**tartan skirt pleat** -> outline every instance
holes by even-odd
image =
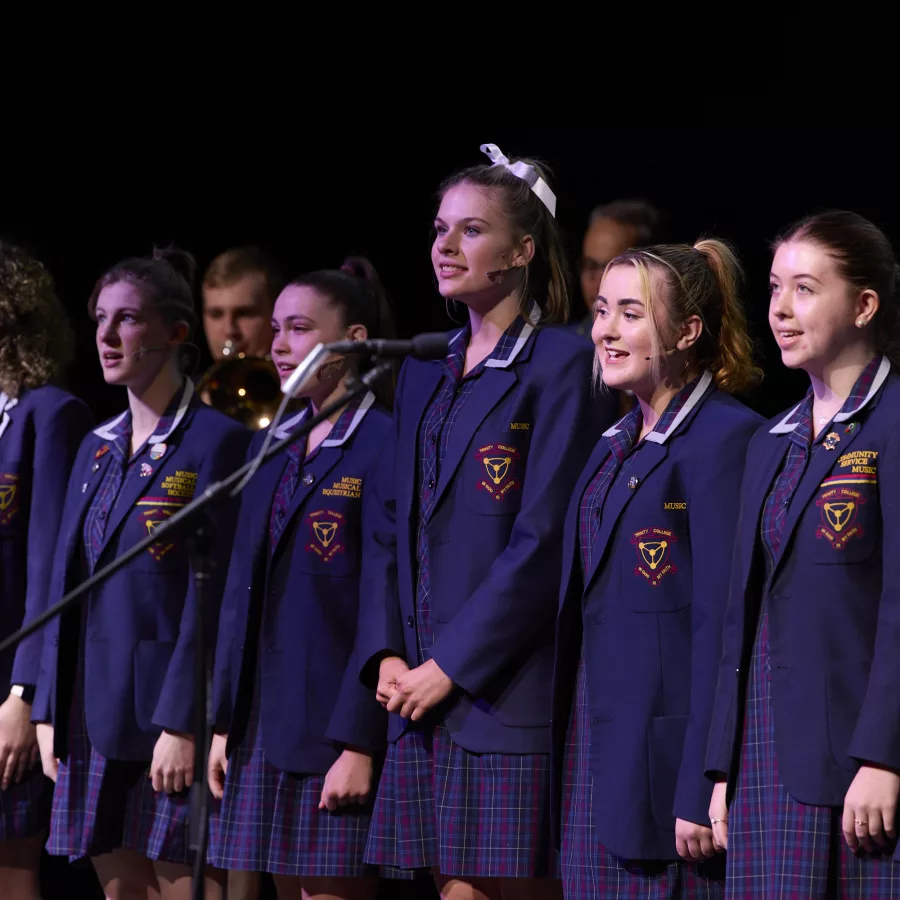
[[[790,796],[780,778],[775,743],[768,640],[768,614],[764,607],[752,658],[742,738],[740,768],[729,816],[729,846],[726,897],[738,900],[887,900],[900,897],[900,868],[893,861],[892,852],[856,855],[846,846],[841,828],[842,809],[804,805]]]
[[[377,796],[365,857],[368,863],[398,869],[438,868],[446,876],[522,878],[557,877],[557,855],[551,847],[549,800],[549,755],[472,754],[455,744],[443,724],[428,730],[411,728],[394,744],[390,744]]]
[[[53,788],[53,783],[44,776],[40,761],[27,772],[22,782],[10,785],[8,789],[0,792],[0,842],[15,841],[34,836],[46,831],[49,821],[49,814]]]
[[[578,668],[575,700],[569,722],[564,767],[561,832],[560,866],[566,900],[604,900],[609,897],[624,900],[717,900],[723,895],[723,878],[707,877],[701,871],[708,863],[692,864],[680,861],[638,861],[621,859],[613,854],[599,841],[593,822],[593,779],[590,769],[590,724],[585,666],[582,659]],[[722,862],[713,860],[713,865],[719,869]]]
[[[53,794],[49,837],[46,847],[49,854],[68,857],[72,860],[99,855],[118,849],[132,850],[152,860],[180,864],[190,864],[193,855],[189,848],[189,789],[173,795],[154,791],[149,778],[150,762],[107,760],[90,743],[85,719],[83,668],[79,667],[70,713],[67,757],[60,761],[58,777]],[[211,801],[213,815],[217,805]]]
[[[364,864],[363,857],[371,815],[372,803],[331,812],[317,809],[326,775],[285,772],[267,762],[259,724],[258,697],[254,697],[244,742],[234,749],[228,763],[221,812],[211,834],[209,859],[213,865],[229,869],[266,872],[284,876],[358,877],[378,874],[378,869]]]

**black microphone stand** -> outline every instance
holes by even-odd
[[[190,846],[195,853],[192,877],[192,900],[203,900],[205,894],[204,873],[208,840],[208,815],[210,794],[207,778],[208,759],[213,725],[211,700],[212,692],[213,650],[205,636],[207,592],[213,571],[212,555],[213,530],[208,508],[241,479],[255,463],[253,459],[221,481],[208,486],[203,494],[168,519],[153,532],[72,590],[60,600],[0,643],[0,653],[14,646],[75,605],[93,588],[121,569],[149,547],[180,529],[191,528],[190,553],[196,594],[195,701],[195,758],[190,817]],[[268,459],[307,434],[317,425],[365,392],[381,377],[391,372],[393,364],[376,361],[371,370],[348,385],[345,394],[302,423],[287,437],[273,444],[263,458]]]

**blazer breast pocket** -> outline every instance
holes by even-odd
[[[0,533],[13,534],[22,528],[22,521],[25,514],[23,493],[24,487],[21,480],[20,465],[18,461],[0,460]]]
[[[471,445],[461,474],[465,480],[464,491],[469,507],[478,514],[491,515],[515,515],[520,510],[525,470],[530,442],[530,431],[501,432],[496,441],[484,442]],[[483,440],[485,436],[480,434],[479,440]]]
[[[137,564],[144,571],[163,573],[169,573],[187,569],[189,558],[187,543],[188,538],[185,529],[180,528],[151,544],[138,558]],[[172,516],[182,508],[184,504],[159,503],[140,501],[131,515],[134,520],[128,528],[130,534],[126,535],[125,548],[156,534]]]
[[[315,575],[348,576],[356,572],[359,565],[359,501],[355,501],[358,507],[352,511],[348,504],[317,504],[314,509],[301,512],[298,517],[295,545],[295,562],[302,571]]]
[[[804,519],[807,546],[811,546],[812,563],[829,565],[861,563],[869,560],[881,546],[881,518],[880,501],[874,476],[870,479],[863,479],[857,476],[837,476],[823,480]]]
[[[627,549],[623,548],[630,558],[625,561],[625,578],[623,582],[623,591],[630,609],[635,612],[672,612],[690,605],[692,590],[692,570],[690,562],[690,549],[687,539],[678,533],[676,529],[662,525],[648,526],[635,530],[629,537]]]

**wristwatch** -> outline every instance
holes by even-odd
[[[10,689],[10,694],[17,696],[29,705],[33,703],[35,692],[35,685],[29,685],[13,684]]]

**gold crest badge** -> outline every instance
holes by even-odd
[[[326,563],[331,562],[337,554],[345,552],[345,544],[342,538],[342,529],[345,524],[345,515],[330,509],[321,509],[307,514],[306,519],[310,527],[311,539],[306,546],[306,552],[314,554]]]
[[[858,513],[861,506],[867,501],[861,491],[844,486],[835,486],[824,491],[815,502],[821,513],[821,519],[816,531],[816,537],[827,541],[836,550],[843,550],[849,541],[855,538],[861,538],[864,533],[862,526],[857,521]]]
[[[671,553],[672,545],[677,543],[677,537],[671,530],[649,527],[634,533],[630,542],[635,546],[638,557],[638,562],[633,574],[645,578],[652,587],[657,587],[666,576],[677,573],[677,568],[671,561]]]
[[[507,445],[499,444],[491,444],[481,448],[476,452],[475,457],[483,466],[483,473],[480,477],[477,486],[478,490],[485,490],[494,500],[501,501],[511,490],[521,490],[521,483],[517,477],[520,453],[517,449]]]
[[[170,508],[159,506],[142,507],[139,517],[146,531],[145,537],[153,535],[156,531],[166,520],[172,516],[175,510]],[[175,548],[175,543],[171,541],[161,541],[150,545],[146,550],[156,562],[161,561],[169,552]]]
[[[0,525],[9,525],[19,509],[18,476],[11,473],[0,473]]]

